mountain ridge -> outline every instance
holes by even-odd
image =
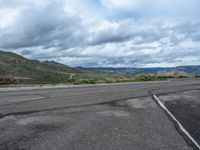
[[[85,67],[84,69],[90,70],[91,71],[104,72],[119,73],[117,72],[132,74],[136,75],[141,74],[156,74],[172,72],[184,72],[189,74],[193,74],[192,73],[197,75],[200,76],[200,65],[189,65],[187,66],[168,67],[158,67],[142,68],[134,68],[128,67],[130,68],[123,67],[119,68],[109,67]]]
[[[53,82],[51,83],[61,82],[65,81],[70,74],[68,73],[82,73],[83,71],[77,68],[73,68],[56,62],[50,61],[46,61],[30,60],[17,54],[10,52],[8,52],[0,51],[0,75],[3,76],[10,76],[31,79],[32,84],[33,83],[44,83]],[[26,82],[31,81],[29,80],[24,81]]]
[[[117,80],[130,78],[126,75],[117,74],[99,73],[98,73],[80,68],[75,68],[53,61],[46,61],[30,60],[20,55],[10,52],[8,52],[0,51],[0,84],[8,83],[33,84],[56,84],[60,83],[75,84],[90,84],[97,83],[114,82]]]
[[[29,84],[48,84],[67,83],[78,84],[99,83],[103,83],[118,82],[126,80],[134,80],[137,76],[142,75],[152,76],[152,75],[156,78],[159,76],[171,77],[175,77],[175,72],[181,73],[177,76],[188,77],[192,75],[190,74],[194,74],[200,77],[200,65],[192,66],[165,67],[145,68],[123,68],[101,67],[89,67],[91,68],[83,67],[78,67],[74,68],[54,61],[46,61],[30,60],[20,55],[10,52],[0,51],[0,82],[12,83]]]

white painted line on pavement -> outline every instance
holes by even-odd
[[[156,95],[153,95],[154,98],[162,109],[166,111],[169,116],[173,119],[173,121],[177,123],[179,128],[185,135],[186,137],[187,135],[188,140],[189,138],[191,142],[200,150],[200,146],[196,141],[189,133],[181,124],[174,116],[167,108]]]

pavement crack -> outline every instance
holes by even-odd
[[[73,108],[84,107],[99,105],[112,105],[117,106],[117,102],[129,100],[129,99],[140,98],[150,96],[148,95],[143,95],[145,96],[134,97],[130,97],[122,99],[112,100],[104,102],[94,103],[84,104],[80,105],[76,105],[61,107],[47,109],[35,110],[27,111],[15,112],[4,114],[0,114],[0,119],[2,119],[6,117],[11,116],[26,115],[36,113],[42,112],[46,112],[58,110],[67,109]]]

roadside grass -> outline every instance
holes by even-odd
[[[125,82],[123,83],[128,82],[140,82],[155,81],[163,81],[169,79],[165,77],[150,76],[142,76],[144,75],[134,78],[136,79],[132,79],[117,81],[120,82]]]
[[[110,83],[126,83],[139,82],[158,81],[164,81],[172,78],[173,77],[161,76],[142,75],[135,77],[123,78],[119,78],[119,75],[115,76],[106,76],[106,74],[104,75],[101,74],[100,76],[98,75],[90,75],[86,74],[84,75],[76,74],[78,75],[74,75],[72,79],[68,80],[63,80],[66,82],[56,81],[56,80],[52,82],[52,80],[43,82],[41,81],[33,82],[33,80],[28,82],[18,82],[10,84],[0,84],[0,88],[7,87],[37,87],[50,86],[69,85],[74,85],[91,84]],[[181,76],[180,78],[182,78]]]

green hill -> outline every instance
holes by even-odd
[[[68,82],[68,79],[71,73],[82,73],[82,71],[78,69],[73,68],[54,62],[50,62],[46,61],[42,62],[34,60],[29,60],[21,56],[14,53],[0,51],[0,75],[4,77],[8,76],[11,77],[20,79],[20,78],[25,80],[20,80],[20,82],[25,83],[51,83]]]
[[[87,71],[79,68],[74,68],[52,61],[44,61],[30,60],[23,57],[14,53],[0,51],[0,84],[7,83],[16,83],[25,84],[46,84],[65,83],[82,84],[89,83],[110,82],[114,82],[114,81],[127,78],[125,75],[121,75],[117,74],[117,75],[105,73],[96,73],[91,71]]]

